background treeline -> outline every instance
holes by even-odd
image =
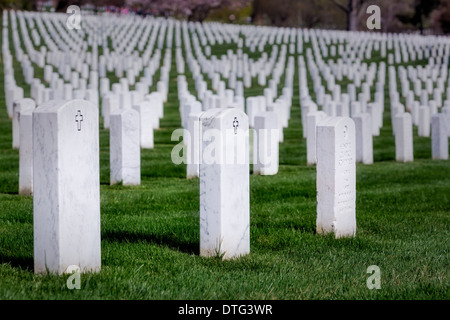
[[[185,18],[191,21],[207,21],[212,20],[230,23],[250,23],[258,25],[263,25],[287,27],[334,29],[361,31],[367,30],[366,23],[369,14],[365,12],[369,5],[378,5],[381,10],[381,32],[415,32],[427,34],[445,34],[450,33],[450,0],[404,0],[400,1],[384,0],[95,0],[60,0],[48,1],[26,0],[0,0],[1,9],[46,10],[52,8],[57,11],[65,11],[68,5],[74,4],[100,11],[108,10],[115,11],[126,8],[139,14],[170,17]]]

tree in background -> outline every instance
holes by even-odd
[[[56,11],[63,12],[72,4],[81,6],[89,4],[93,5],[97,8],[106,7],[127,8],[140,14],[168,17],[184,18],[190,21],[202,22],[208,19],[216,19],[223,22],[248,22],[247,17],[256,25],[268,25],[284,27],[334,29],[344,29],[352,31],[367,31],[366,22],[369,16],[366,12],[368,5],[378,5],[381,10],[381,32],[410,32],[418,30],[422,33],[426,30],[436,33],[450,33],[450,0],[404,0],[400,1],[384,0],[225,0],[53,0]],[[44,1],[32,0],[0,0],[0,9],[33,10],[37,8],[36,4]]]
[[[440,0],[415,0],[411,3],[409,12],[401,12],[396,16],[405,24],[410,24],[414,27],[419,29],[421,35],[424,32],[425,24],[432,11],[439,7]]]
[[[0,9],[2,10],[6,9],[27,10],[35,10],[36,8],[36,0],[0,0]]]
[[[361,8],[364,1],[362,0],[347,0],[346,3],[342,3],[338,0],[332,0],[333,3],[341,10],[346,14],[347,21],[347,30],[350,31],[356,31],[358,26],[358,16],[361,11]]]
[[[259,0],[254,0],[253,5],[252,22],[259,24],[266,24],[267,22],[272,25],[279,26],[286,26],[290,18],[294,13],[298,11],[298,1],[287,0],[281,1]]]
[[[330,25],[334,27],[339,26],[340,16],[340,12],[336,12],[334,8],[330,8],[326,5],[329,0],[284,0],[280,1],[266,0],[253,0],[253,11],[251,15],[251,19],[254,24],[261,25],[270,25],[288,27],[305,27],[303,28],[324,27]]]
[[[190,21],[196,21],[203,22],[214,9],[227,8],[234,10],[246,7],[250,4],[252,0],[126,0],[126,6],[135,8],[144,13],[160,15],[167,17],[170,16],[178,16],[187,18]]]
[[[301,21],[300,25],[305,28],[313,28],[324,24],[328,24],[327,17],[324,13],[326,12],[326,5],[324,5],[325,1],[319,1],[299,1],[299,7],[300,21]],[[328,14],[328,17],[333,16],[337,14],[332,12]]]
[[[430,23],[433,28],[434,33],[441,34],[441,33],[446,34],[450,34],[450,0],[441,0],[439,6],[432,11],[430,15]]]
[[[382,21],[381,26],[381,31],[386,32],[398,32],[407,31],[409,27],[405,25],[399,20],[397,16],[399,12],[403,12],[408,11],[409,5],[408,1],[397,1],[383,0],[380,6],[381,10]]]

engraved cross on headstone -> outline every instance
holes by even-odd
[[[78,110],[77,113],[76,117],[75,115],[75,120],[77,123],[77,127],[78,131],[81,131],[81,123],[83,120],[83,115],[82,115],[80,110]]]
[[[233,123],[234,133],[235,134],[237,134],[237,129],[239,125],[239,120],[238,122],[237,117],[234,117]]]

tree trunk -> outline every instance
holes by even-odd
[[[358,22],[357,15],[358,11],[357,4],[357,0],[349,0],[347,18],[347,30],[350,31],[357,31],[358,27]]]
[[[423,16],[422,7],[419,7],[419,25],[420,35],[423,35],[424,28],[423,27]]]
[[[423,24],[423,20],[422,16],[420,16],[419,25],[420,35],[423,35],[424,29]]]
[[[332,0],[335,5],[340,9],[345,12],[347,20],[346,23],[346,27],[347,31],[356,31],[358,26],[358,11],[357,4],[358,0],[348,0],[348,1],[347,5],[343,5],[343,4],[336,0]]]

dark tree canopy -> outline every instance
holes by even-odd
[[[219,18],[226,22],[232,20],[224,18],[232,12],[246,12],[239,15],[245,15],[253,24],[292,27],[332,29],[341,29],[357,31],[367,31],[366,24],[367,15],[366,10],[369,5],[378,5],[381,10],[381,31],[388,32],[421,32],[450,33],[450,0],[404,0],[400,1],[384,0],[266,0],[54,0],[53,4],[56,11],[64,12],[69,5],[77,5],[81,6],[89,4],[99,9],[106,7],[127,8],[140,14],[158,16],[183,18],[188,20],[201,22],[212,17]],[[0,9],[34,10],[38,8],[37,4],[43,2],[36,0],[0,0]],[[245,18],[239,22],[247,22]]]

